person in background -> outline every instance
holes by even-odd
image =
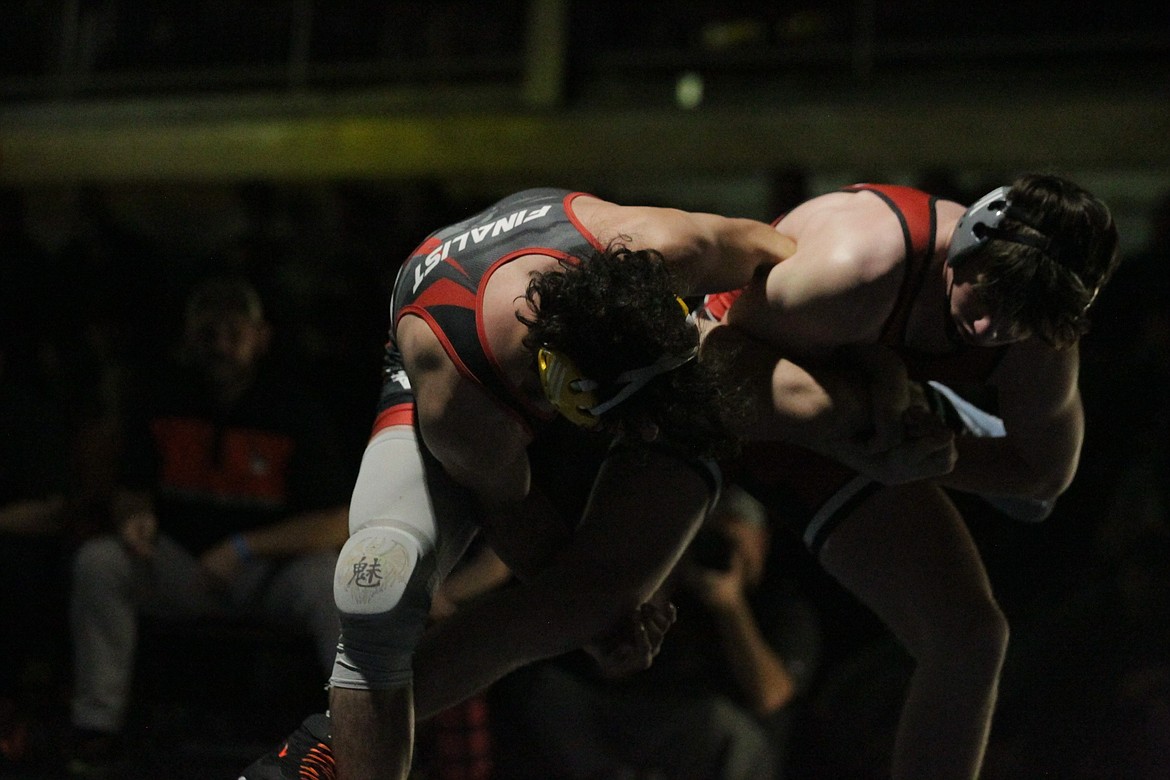
[[[67,579],[58,575],[68,556],[67,532],[73,495],[70,474],[71,431],[59,391],[37,364],[36,335],[5,328],[0,336],[0,772],[9,767],[27,767],[42,758],[46,713],[57,703],[57,686],[66,682],[52,673],[66,661],[67,647],[63,640]]]
[[[330,587],[337,549],[344,543],[350,474],[342,461],[327,410],[269,356],[270,331],[259,296],[243,278],[215,277],[202,282],[188,295],[179,360],[153,376],[125,411],[125,444],[120,483],[112,504],[113,531],[86,540],[75,553],[70,604],[70,629],[74,656],[73,733],[67,770],[81,775],[108,770],[116,764],[129,701],[140,613],[175,620],[222,616],[261,621],[311,634],[323,670],[331,669],[339,628]]]
[[[646,777],[762,780],[782,777],[793,703],[807,687],[817,669],[820,650],[819,621],[814,607],[798,595],[782,572],[785,562],[776,560],[765,507],[735,484],[727,488],[666,585],[679,614],[652,667],[627,678],[607,679],[584,653],[575,653],[518,671],[496,693],[510,724],[509,777],[640,778]]]

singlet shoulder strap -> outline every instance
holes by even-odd
[[[897,302],[882,328],[880,339],[884,344],[899,345],[903,343],[911,307],[924,282],[935,248],[937,225],[936,198],[928,193],[911,187],[895,185],[855,184],[842,189],[852,192],[872,192],[884,201],[898,218],[901,225],[905,248],[906,268]]]

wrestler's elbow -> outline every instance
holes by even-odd
[[[1030,497],[1035,500],[1051,503],[1061,496],[1070,487],[1075,475],[1075,469],[1064,473],[1051,475],[1046,479],[1041,481]]]
[[[987,478],[979,479],[981,486],[976,492],[999,495],[1022,501],[1053,501],[1065,491],[1071,482],[1071,474],[1061,469],[1057,469],[1048,464],[1040,465],[1032,464],[1022,459],[1016,459],[1010,469],[1003,469],[991,482]],[[963,477],[957,487],[962,488],[970,472],[963,468],[964,463],[961,455],[954,473]]]
[[[1070,487],[1076,475],[1079,463],[1079,447],[1061,457],[1060,452],[1037,453],[1031,460],[1034,475],[1033,490],[1028,497],[1042,501],[1054,501]]]

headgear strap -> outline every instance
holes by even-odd
[[[685,354],[664,354],[651,364],[625,371],[613,379],[608,386],[621,388],[606,400],[601,402],[596,394],[602,385],[595,380],[585,377],[572,360],[565,355],[547,346],[541,347],[537,354],[537,365],[545,395],[561,414],[578,426],[592,428],[598,424],[600,416],[620,404],[646,385],[655,377],[672,371],[696,358],[699,349],[697,344]],[[682,298],[675,298],[689,321],[689,311]]]
[[[1083,285],[1084,281],[1081,276],[1060,262],[1060,246],[1055,240],[1043,232],[1034,218],[1011,203],[1008,199],[1010,187],[1000,187],[984,195],[965,212],[956,224],[949,248],[947,262],[953,267],[968,253],[988,239],[1000,240],[1036,248]],[[1002,229],[1000,225],[1006,216],[1040,233],[1040,235],[1025,234]],[[1100,283],[1092,288],[1085,311],[1092,305],[1101,288]]]
[[[639,368],[626,371],[616,377],[613,381],[614,385],[625,385],[606,401],[595,405],[586,410],[589,415],[598,417],[619,404],[650,382],[654,377],[671,371],[693,360],[699,354],[697,346],[684,355],[664,355],[652,364]],[[588,384],[595,390],[599,386],[593,380],[581,379],[581,385]]]

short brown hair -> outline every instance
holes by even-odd
[[[1011,208],[1000,226],[1005,231],[1037,238],[1039,246],[991,238],[975,251],[983,262],[978,284],[987,306],[1025,325],[1035,335],[1058,349],[1072,345],[1089,329],[1088,309],[1119,263],[1118,234],[1109,208],[1098,198],[1066,178],[1048,174],[1028,174],[1015,179],[1008,196]]]

